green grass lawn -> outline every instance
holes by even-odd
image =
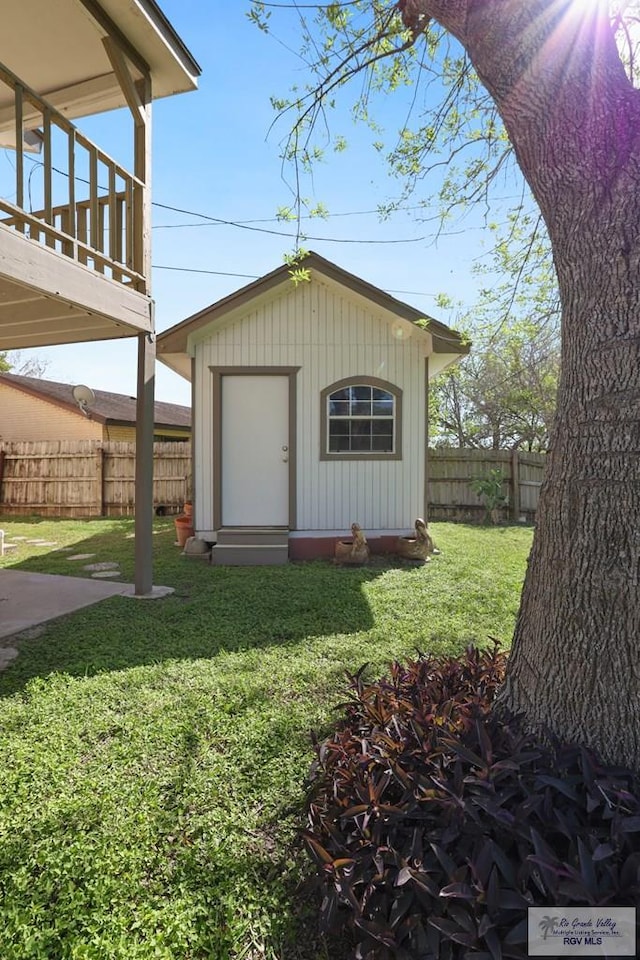
[[[531,528],[484,528],[435,523],[429,528],[443,554],[421,568],[375,560],[366,568],[344,569],[323,561],[270,568],[220,568],[180,556],[171,519],[155,522],[155,583],[175,586],[175,595],[155,602],[115,597],[49,625],[42,636],[21,641],[19,658],[0,676],[0,957],[4,960],[148,960],[162,958],[181,960],[318,960],[339,955],[337,945],[324,946],[315,930],[315,903],[304,882],[310,872],[297,840],[306,775],[311,759],[309,730],[328,731],[343,695],[345,674],[367,662],[373,676],[382,673],[390,660],[422,651],[456,652],[470,642],[496,637],[509,643],[531,539]],[[121,564],[124,580],[133,579],[133,524],[128,520],[4,522],[7,535],[43,538]],[[82,574],[59,548],[22,545],[0,565],[48,573]]]

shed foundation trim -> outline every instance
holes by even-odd
[[[350,536],[346,530],[322,531],[279,531],[272,529],[228,528],[217,531],[196,531],[196,537],[214,543],[210,561],[215,565],[256,565],[285,563],[287,559],[296,560],[328,559],[334,557],[336,541]],[[407,529],[366,531],[367,541],[373,555],[387,555],[396,553],[397,537],[410,535],[411,531]]]
[[[310,531],[297,531],[289,536],[289,560],[317,560],[334,558],[337,540],[349,539],[350,535],[346,530],[329,532],[325,531],[317,533]],[[376,556],[380,555],[395,554],[398,537],[407,536],[408,530],[398,530],[370,531],[365,531],[371,553]]]

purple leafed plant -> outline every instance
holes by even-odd
[[[506,657],[496,646],[484,651],[471,646],[461,658],[422,656],[405,664],[393,663],[388,678],[367,682],[364,668],[350,678],[345,717],[331,737],[317,744],[308,801],[308,828],[303,835],[322,889],[321,924],[326,931],[351,933],[357,960],[495,960],[527,957],[527,906],[640,906],[640,780],[629,770],[606,768],[584,748],[545,741],[522,733],[516,718],[495,717],[490,709],[504,674]]]

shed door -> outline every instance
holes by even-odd
[[[268,526],[289,527],[289,377],[277,375],[229,375],[222,376],[221,418],[221,441],[222,526]]]

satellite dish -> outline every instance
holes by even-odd
[[[87,407],[95,403],[95,394],[87,385],[80,384],[73,387],[72,391],[72,395],[77,404],[84,415],[89,416]]]

